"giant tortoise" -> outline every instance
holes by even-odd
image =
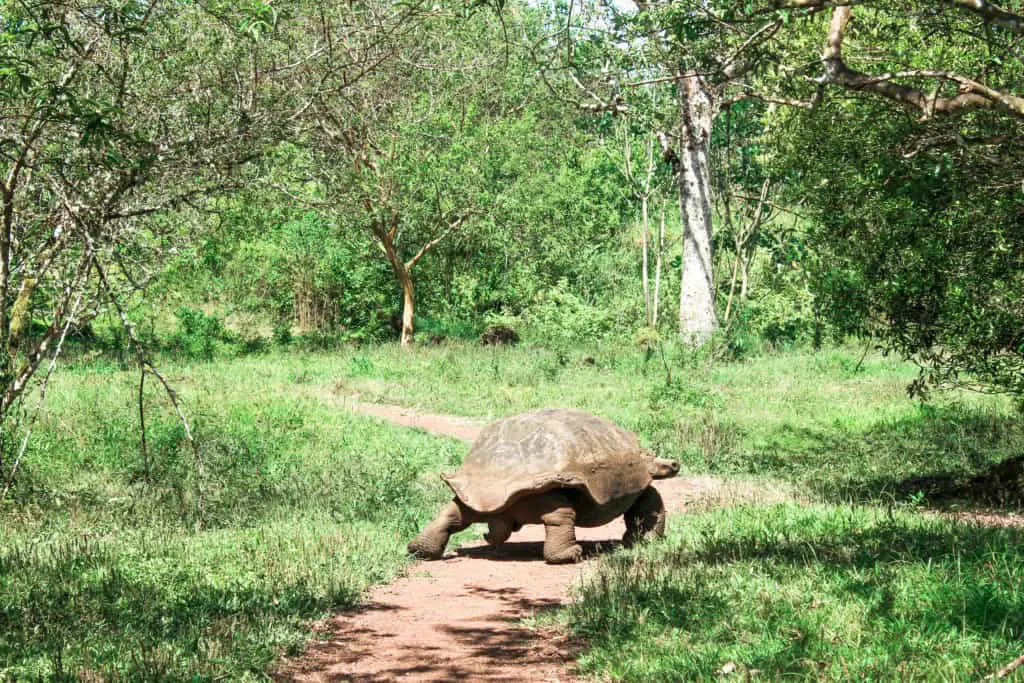
[[[461,468],[453,475],[441,475],[456,495],[437,516],[408,546],[409,552],[423,559],[441,559],[450,535],[480,521],[490,526],[485,538],[490,544],[500,544],[525,524],[544,524],[546,533],[543,554],[548,563],[568,563],[580,560],[582,549],[575,539],[575,526],[594,527],[603,525],[623,514],[627,529],[622,541],[628,547],[647,534],[664,535],[666,509],[651,480],[676,476],[679,467],[676,461],[660,458],[641,448],[634,434],[602,418],[575,409],[543,409],[500,420],[486,427],[475,441]]]

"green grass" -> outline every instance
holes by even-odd
[[[1006,582],[1020,582],[1020,538],[1007,531],[981,531],[903,513],[884,516],[900,484],[924,475],[968,476],[1024,450],[1024,425],[1007,400],[955,393],[923,406],[904,398],[915,369],[887,358],[869,357],[859,369],[856,354],[844,351],[794,352],[723,366],[707,365],[680,349],[670,349],[671,382],[657,358],[606,346],[563,359],[541,348],[495,349],[459,344],[407,353],[391,345],[318,354],[271,353],[212,363],[165,362],[162,369],[180,391],[198,438],[205,476],[200,480],[177,417],[154,382],[147,383],[149,476],[138,448],[137,374],[102,360],[68,363],[55,377],[17,486],[0,513],[0,679],[259,679],[282,654],[296,652],[309,636],[310,619],[353,605],[366,587],[398,575],[407,564],[403,546],[448,494],[436,474],[459,463],[466,445],[350,415],[340,404],[349,396],[490,419],[541,406],[578,406],[637,429],[645,443],[682,460],[688,471],[787,479],[801,495],[828,501],[886,501],[882,508],[829,507],[725,510],[677,517],[670,543],[608,558],[605,595],[591,586],[580,604],[606,627],[574,611],[571,626],[594,640],[583,664],[596,675],[666,678],[676,667],[709,676],[726,664],[809,676],[825,660],[828,676],[845,677],[843,668],[886,676],[904,660],[925,678],[984,673],[1020,640],[1019,607]],[[831,658],[814,625],[841,630],[843,659]],[[669,604],[687,605],[697,589],[706,598],[697,623]],[[642,576],[646,596],[635,605],[623,604],[627,581]],[[798,594],[818,591],[827,608],[798,609]],[[787,628],[806,635],[806,656],[789,644]],[[914,585],[941,607],[909,603]],[[921,626],[937,614],[961,630]],[[928,647],[940,654],[930,669],[924,662]],[[996,595],[975,610],[973,599]],[[895,597],[881,601],[878,584]]]
[[[197,483],[192,452],[164,398],[155,390],[148,396],[151,473],[147,481],[140,456],[133,396],[138,376],[100,367],[73,368],[58,376],[14,495],[5,506],[0,523],[0,679],[35,680],[92,678],[198,680],[259,678],[281,653],[296,652],[309,636],[308,620],[354,604],[367,586],[389,580],[405,567],[404,544],[446,496],[435,473],[455,466],[466,448],[461,444],[359,418],[301,394],[303,359],[293,364],[253,359],[241,363],[168,367],[194,420],[206,477]]]
[[[795,351],[727,365],[705,365],[678,348],[670,350],[671,383],[657,357],[645,362],[643,354],[608,348],[582,352],[562,365],[553,353],[533,348],[499,350],[459,345],[407,354],[392,346],[359,351],[340,363],[334,389],[341,394],[358,392],[362,400],[376,400],[441,412],[494,418],[541,406],[571,406],[591,410],[638,432],[645,443],[682,462],[686,471],[783,477],[831,500],[889,500],[909,478],[927,476],[967,477],[1007,458],[1024,453],[1024,421],[1009,399],[957,391],[938,397],[924,405],[906,398],[906,386],[917,375],[914,366],[881,356],[868,356],[861,365],[856,352],[839,349],[819,352]]]
[[[1024,556],[1021,530],[987,529],[905,512],[888,513],[864,507],[788,504],[770,507],[737,507],[675,517],[668,539],[633,552],[612,555],[579,592],[579,599],[560,616],[588,646],[579,663],[583,672],[626,681],[713,680],[725,669],[743,677],[759,674],[766,680],[978,680],[1019,656],[1024,636]]]

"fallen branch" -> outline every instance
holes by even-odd
[[[985,678],[985,680],[1000,679],[1005,678],[1018,668],[1024,665],[1024,655],[1022,655],[993,674]]]

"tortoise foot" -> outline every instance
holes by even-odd
[[[544,558],[547,563],[552,564],[569,564],[578,562],[582,559],[583,549],[578,543],[558,552],[545,552]]]

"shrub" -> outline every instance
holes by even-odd
[[[206,360],[211,360],[217,355],[218,351],[233,344],[234,340],[226,329],[223,320],[213,315],[209,315],[199,310],[182,306],[176,309],[177,327],[173,340],[174,346],[185,355],[191,358]]]
[[[497,323],[489,325],[480,337],[480,343],[486,345],[499,346],[514,345],[519,342],[519,336],[515,330],[509,325]]]

